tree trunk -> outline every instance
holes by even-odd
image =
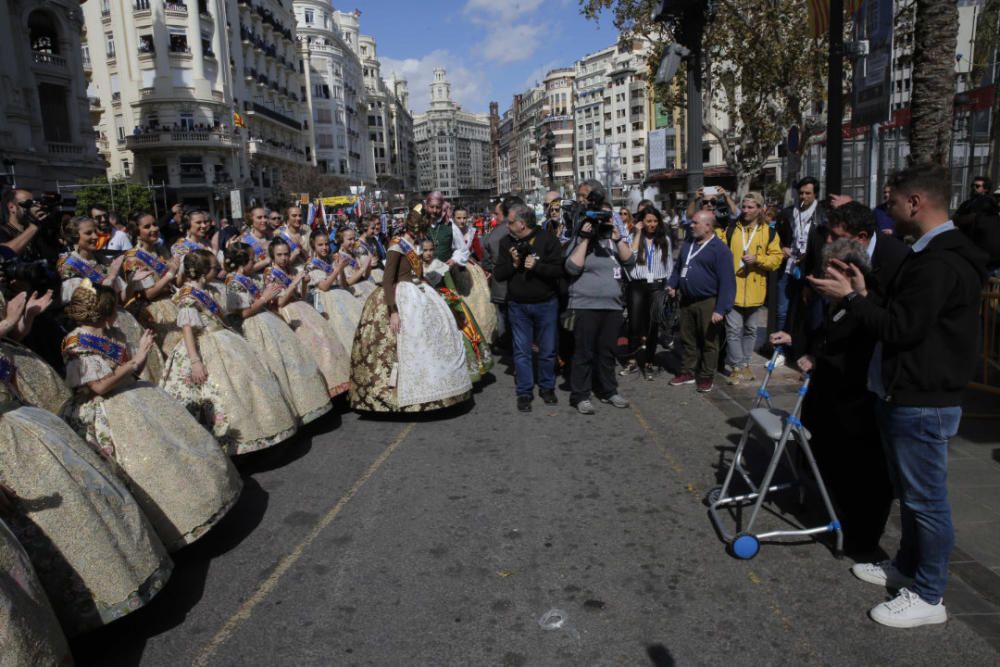
[[[958,16],[956,0],[916,0],[916,18],[914,31],[913,82],[911,107],[912,119],[910,130],[910,164],[931,162],[947,167],[949,162],[954,107],[955,81],[954,62],[957,38]]]

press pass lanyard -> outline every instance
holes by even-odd
[[[704,242],[695,250],[695,242],[691,245],[680,274],[681,279],[686,278],[691,261],[711,242],[711,237]]]
[[[752,233],[744,240],[743,245],[743,257],[747,254],[755,236],[760,227],[760,224],[756,224],[754,228]],[[745,227],[743,233],[746,238],[746,231]]]

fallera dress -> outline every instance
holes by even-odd
[[[58,415],[71,398],[72,393],[56,370],[36,353],[27,347],[9,339],[0,339],[0,355],[10,359],[16,366],[20,382],[19,391],[21,400],[28,405],[44,409]],[[6,318],[6,301],[0,292],[0,319]]]
[[[492,342],[497,326],[497,318],[496,307],[491,301],[491,296],[488,279],[483,269],[477,264],[470,262],[465,267],[471,279],[471,289],[468,294],[462,294],[464,301],[472,312],[479,326],[484,340],[488,343]]]
[[[27,554],[4,523],[0,520],[0,667],[64,665],[68,666],[74,664],[66,639]]]
[[[197,386],[191,379],[191,364],[184,344],[177,345],[167,359],[162,387],[193,414],[199,422],[211,431],[227,453],[234,455],[252,452],[276,445],[291,437],[297,430],[296,420],[281,391],[278,381],[258,358],[255,351],[245,338],[224,326],[223,310],[211,294],[192,285],[185,285],[174,298],[178,308],[178,325],[192,327],[208,377],[207,381]]]
[[[314,287],[325,279],[333,269],[330,264],[320,258],[313,258],[307,265],[314,307],[326,318],[335,332],[338,339],[346,351],[351,349],[356,331],[361,318],[364,300],[357,297],[350,291],[336,285],[325,291]]]
[[[67,422],[94,447],[115,464],[168,550],[173,551],[193,542],[209,531],[237,501],[243,484],[238,472],[211,434],[196,421],[184,408],[160,387],[130,378],[121,382],[110,392],[102,396],[94,394],[87,385],[113,373],[118,365],[127,361],[131,352],[122,340],[112,335],[98,336],[78,327],[63,340],[63,353],[66,363],[67,382],[74,391],[74,398],[66,412]]]
[[[9,525],[29,555],[50,600],[67,634],[73,635],[102,626],[145,605],[163,587],[173,568],[164,546],[123,481],[117,477],[108,463],[62,420],[45,410],[20,404],[19,389],[25,382],[9,358],[0,358],[0,481],[16,494],[13,511],[7,518]]]
[[[416,412],[436,410],[463,402],[470,397],[472,388],[462,339],[448,306],[438,293],[422,280],[422,264],[412,241],[400,236],[390,244],[382,287],[371,294],[365,302],[361,321],[352,348],[350,405],[356,410],[375,412]],[[402,327],[398,336],[390,327],[390,310],[397,307]]]
[[[347,391],[349,387],[350,373],[350,360],[348,351],[341,343],[337,333],[330,323],[303,299],[295,298],[284,307],[279,309],[279,315],[288,324],[307,350],[311,351],[327,386],[328,396],[334,397]],[[285,289],[289,288],[293,278],[276,267],[267,267],[264,273],[265,284],[273,282]]]
[[[312,357],[301,341],[278,315],[268,310],[263,310],[241,321],[242,334],[278,381],[283,395],[302,425],[320,417],[332,408],[325,381]],[[228,310],[237,320],[239,311],[250,307],[260,292],[261,286],[251,278],[240,274],[232,273],[227,276]]]
[[[144,291],[154,286],[169,269],[160,257],[141,249],[127,250],[123,268],[126,284],[127,303],[126,309],[133,314],[140,325],[153,331],[156,338],[157,346],[164,355],[168,355],[182,339],[181,332],[176,323],[177,315],[177,308],[171,298],[172,289],[165,290],[156,299],[150,300],[145,298]]]
[[[103,282],[106,276],[104,267],[95,260],[86,260],[74,251],[61,257],[59,261],[59,274],[62,279],[61,296],[63,303],[69,303],[75,290],[79,287],[85,277],[95,285]],[[116,326],[124,335],[129,346],[133,348],[137,347],[144,329],[130,312],[119,307]],[[140,377],[156,384],[162,376],[163,366],[163,356],[157,348],[152,351]],[[122,296],[125,292],[125,283],[119,276],[112,287]]]
[[[436,259],[428,265],[424,265],[424,276],[428,283],[436,288],[451,310],[457,327],[462,334],[466,353],[466,360],[471,381],[477,384],[486,373],[490,371],[494,363],[490,347],[477,323],[476,319],[466,302],[460,295],[447,265],[441,261]]]

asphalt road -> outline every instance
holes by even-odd
[[[666,374],[649,383],[633,376],[622,381],[622,392],[634,405],[622,411],[600,403],[594,417],[576,415],[560,390],[560,405],[549,409],[536,400],[532,414],[516,412],[512,377],[502,364],[469,407],[432,420],[372,420],[347,412],[324,419],[294,441],[241,461],[247,484],[240,502],[213,532],[176,556],[177,568],[169,585],[150,606],[73,644],[81,665],[779,665],[997,665],[1000,655],[960,621],[912,631],[884,629],[866,618],[866,609],[889,596],[886,591],[854,579],[824,542],[764,546],[756,560],[742,561],[729,557],[707,518],[703,497],[719,481],[721,457],[730,451],[742,424],[737,403],[720,391],[702,397],[692,387],[668,388]]]

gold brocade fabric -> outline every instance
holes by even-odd
[[[0,521],[0,666],[72,665],[72,658],[64,635],[27,555],[5,524]]]
[[[350,292],[344,289],[335,288],[327,291],[317,291],[316,296],[319,307],[335,332],[345,350],[351,350],[356,331],[361,318],[364,301],[356,297]]]
[[[167,360],[162,385],[167,392],[188,409],[207,428],[211,430],[227,453],[234,455],[260,450],[277,444],[291,437],[297,430],[296,420],[282,394],[277,381],[243,337],[202,316],[207,329],[201,329],[197,337],[197,344],[208,375],[208,380],[200,386],[191,382],[191,365],[184,345],[177,345]]]
[[[160,388],[143,381],[131,383],[125,385],[104,396],[95,396],[86,388],[78,389],[67,413],[67,421],[94,446],[111,455],[127,482],[130,489],[170,552],[198,539],[234,505],[243,486],[239,474],[214,438],[187,411]]]
[[[326,383],[315,361],[311,358],[308,350],[282,319],[272,312],[264,310],[243,321],[243,334],[247,340],[278,381],[283,394],[301,424],[309,423],[332,409]]]
[[[156,299],[152,302],[140,301],[136,318],[141,326],[151,329],[154,333],[157,345],[164,356],[169,355],[176,345],[183,340],[183,335],[176,322],[178,310],[176,305],[170,297]]]
[[[47,411],[29,406],[3,412],[0,418],[0,481],[16,492],[15,510],[9,518],[10,526],[28,553],[65,630],[69,636],[93,629],[142,607],[160,590],[172,571],[172,564],[160,540],[123,482],[112,472],[111,467],[64,422]]]
[[[472,286],[468,295],[464,295],[465,303],[472,312],[481,331],[483,339],[488,345],[493,339],[497,325],[497,317],[495,305],[491,301],[491,295],[487,278],[483,270],[480,266],[470,262],[466,267],[471,279]]]
[[[47,410],[58,415],[71,398],[72,393],[60,375],[46,362],[30,349],[19,344],[4,340],[0,342],[0,354],[10,359],[17,366],[16,386],[22,400],[27,404]]]
[[[348,351],[341,343],[337,333],[328,320],[324,319],[316,310],[304,301],[294,301],[280,310],[281,317],[292,329],[306,349],[310,351],[326,382],[329,396],[333,397],[348,390],[350,377],[350,359]]]
[[[138,348],[144,329],[130,312],[120,308],[118,310],[114,326],[125,336],[129,350],[133,354]],[[155,384],[159,382],[163,372],[163,357],[159,350],[155,348],[149,352],[145,366],[140,374],[140,378]]]
[[[378,289],[371,294],[365,303],[360,324],[353,344],[351,358],[351,382],[350,401],[353,409],[376,412],[421,412],[435,410],[458,404],[468,399],[470,392],[431,402],[400,407],[397,398],[394,369],[397,359],[396,336],[390,328],[382,289]]]

